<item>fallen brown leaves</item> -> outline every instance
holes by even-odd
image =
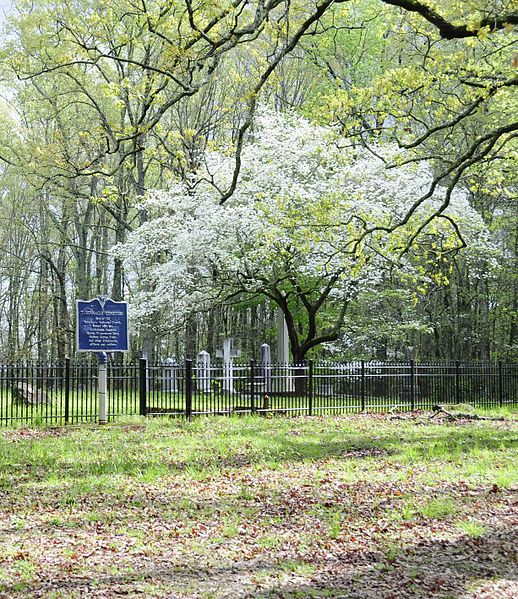
[[[169,473],[149,482],[133,476],[115,477],[110,487],[72,489],[76,481],[41,484],[39,477],[22,487],[2,490],[0,497],[0,524],[2,543],[0,554],[0,597],[175,597],[281,598],[330,597],[404,599],[411,597],[509,599],[518,595],[517,535],[518,497],[513,485],[504,487],[481,478],[429,477],[426,462],[398,462],[398,447],[356,447],[349,443],[319,459],[287,461],[280,464],[256,463],[242,447],[218,461],[218,469],[189,473],[185,464],[171,460]],[[40,440],[40,431],[8,433],[9,442],[18,443],[29,437]],[[351,426],[367,427],[366,417],[332,420],[338,430],[342,421]],[[475,521],[483,532],[470,535],[458,527],[459,521]],[[300,440],[304,433],[295,426],[289,436]],[[374,426],[389,419],[376,416]],[[46,435],[74,434],[44,431]],[[444,466],[454,467],[445,456]],[[445,509],[436,516],[431,510]],[[475,426],[501,426],[496,423]]]

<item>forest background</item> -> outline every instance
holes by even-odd
[[[257,358],[261,342],[275,344],[279,313],[286,320],[293,358],[378,359],[405,357],[405,347],[414,346],[428,359],[516,359],[518,352],[517,72],[518,64],[516,3],[509,1],[320,0],[203,0],[19,1],[5,20],[0,56],[2,75],[0,237],[0,357],[5,360],[61,361],[74,351],[75,300],[101,295],[130,300],[133,352],[145,351],[150,358],[192,356],[202,349],[214,354],[225,336],[234,336],[244,358]]]

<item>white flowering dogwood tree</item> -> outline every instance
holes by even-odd
[[[441,189],[416,211],[410,222],[389,234],[382,230],[392,228],[429,186],[433,176],[424,163],[389,169],[385,165],[397,159],[394,147],[365,148],[352,145],[333,129],[315,126],[299,116],[262,109],[255,122],[253,135],[242,153],[240,177],[233,196],[221,205],[219,190],[227,187],[234,173],[234,160],[221,151],[207,154],[204,168],[187,180],[172,183],[167,191],[151,191],[142,206],[150,218],[114,250],[124,259],[129,280],[133,283],[132,314],[138,324],[157,316],[172,329],[182,323],[187,314],[206,310],[220,302],[237,302],[254,297],[270,300],[281,309],[286,320],[293,360],[302,362],[313,347],[340,339],[349,303],[363,293],[371,293],[387,282],[387,274],[397,269],[399,280],[411,281],[413,289],[425,289],[431,281],[447,283],[450,255],[468,243],[475,254],[490,246],[486,228],[462,191],[454,192],[449,208],[414,238],[416,230],[442,202]]]

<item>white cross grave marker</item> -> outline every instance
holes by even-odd
[[[224,368],[224,372],[223,389],[230,392],[233,392],[233,358],[241,356],[240,350],[235,350],[233,346],[233,338],[226,338],[223,342],[223,349],[216,350],[216,356],[222,358],[223,358]]]

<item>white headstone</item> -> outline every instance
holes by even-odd
[[[289,359],[289,338],[287,326],[285,318],[282,311],[279,307],[277,310],[277,360],[279,364],[288,364],[290,360]]]
[[[162,381],[162,392],[178,392],[178,372],[179,366],[176,360],[171,358],[167,358],[164,362],[163,374]]]
[[[211,389],[211,357],[209,353],[205,351],[198,352],[197,361],[197,373],[198,389],[203,392],[209,393]]]
[[[271,391],[271,379],[272,375],[271,368],[271,347],[265,343],[261,345],[261,375],[264,381],[265,389],[267,392]]]
[[[279,368],[279,391],[293,391],[294,389],[292,373],[288,365],[290,361],[289,352],[289,338],[287,326],[284,314],[279,307],[277,310],[277,353]]]

